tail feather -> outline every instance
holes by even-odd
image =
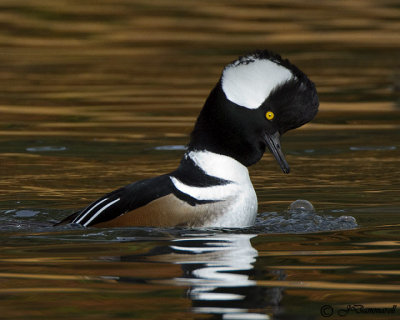
[[[72,222],[81,212],[82,211],[78,211],[68,216],[62,220],[54,224],[53,226],[57,226],[67,224]]]

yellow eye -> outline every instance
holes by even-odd
[[[269,112],[266,112],[265,116],[267,120],[272,120],[274,117],[274,113],[271,111],[267,111]]]

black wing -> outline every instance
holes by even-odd
[[[158,198],[169,194],[174,191],[174,187],[168,175],[163,175],[154,178],[138,181],[116,190],[110,193],[105,195],[81,211],[76,212],[55,225],[67,223],[75,223],[80,224],[86,227],[103,222],[111,220],[125,213],[145,205],[150,202]]]
[[[189,159],[184,158],[181,163],[180,167],[169,175],[162,175],[154,178],[138,181],[116,190],[104,196],[91,204],[83,210],[76,212],[55,225],[67,223],[75,223],[80,224],[86,227],[111,220],[145,205],[154,200],[172,193],[178,198],[192,206],[199,204],[218,202],[218,200],[198,200],[178,190],[173,184],[170,177],[173,176],[189,186],[204,187],[227,184],[231,182],[207,175]]]

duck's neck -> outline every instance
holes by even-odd
[[[255,131],[248,120],[244,122],[249,116],[249,112],[256,112],[236,105],[227,99],[221,87],[221,82],[219,81],[216,86],[211,92],[204,105],[198,117],[190,137],[189,150],[206,150],[216,154],[225,155],[238,161],[243,165],[247,167],[259,161],[265,150],[265,146],[260,146],[259,137],[260,132]]]

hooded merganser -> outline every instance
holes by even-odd
[[[245,227],[254,224],[257,211],[257,198],[248,173],[247,167],[260,161],[267,147],[278,162],[284,173],[289,173],[289,166],[280,147],[280,136],[287,131],[299,127],[312,120],[318,111],[319,102],[315,86],[302,71],[288,61],[267,50],[255,52],[239,58],[225,67],[221,77],[207,99],[194,127],[187,150],[178,168],[171,173],[133,183],[107,194],[84,209],[69,216],[59,223],[75,223],[86,227],[153,226],[224,227]]]

